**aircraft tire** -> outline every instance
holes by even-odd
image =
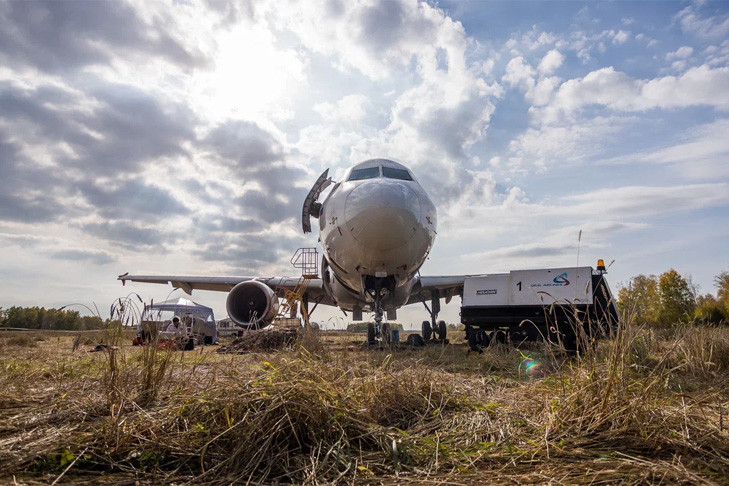
[[[375,342],[376,341],[375,336],[375,331],[374,324],[372,323],[368,323],[367,328],[367,344],[371,344]]]
[[[391,345],[392,339],[392,334],[390,326],[388,323],[384,323],[381,325],[382,339],[382,343],[387,346]]]
[[[437,333],[438,335],[438,339],[444,342],[447,336],[447,327],[446,322],[442,320],[438,322],[438,329]]]
[[[421,336],[417,334],[409,334],[406,340],[406,344],[410,346],[416,347],[420,347],[424,346],[424,342],[422,336]]]
[[[422,326],[422,337],[425,342],[430,341],[430,340],[432,336],[432,329],[429,321],[423,321]]]

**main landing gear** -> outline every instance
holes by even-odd
[[[436,289],[432,291],[431,300],[431,306],[429,307],[424,299],[421,301],[430,315],[432,321],[423,321],[422,326],[422,338],[425,343],[432,342],[436,342],[444,344],[448,344],[447,335],[447,326],[444,320],[437,321],[437,316],[441,309],[440,304],[440,292]]]
[[[436,325],[432,326],[430,321],[422,321],[422,337],[425,342],[434,341],[445,342],[447,339],[447,327],[446,322],[442,320],[438,321]]]

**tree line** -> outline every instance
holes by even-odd
[[[716,276],[714,281],[717,292],[716,297],[709,293],[700,295],[690,279],[682,276],[673,268],[658,276],[654,275],[647,276],[642,274],[631,278],[629,282],[619,290],[617,306],[621,312],[632,317],[637,324],[666,327],[671,327],[680,322],[694,321],[709,324],[729,323],[729,272],[723,272]]]
[[[0,328],[16,328],[46,330],[88,330],[106,328],[113,322],[108,319],[104,320],[96,316],[81,316],[78,311],[70,310],[47,309],[43,307],[24,307],[14,306],[7,309],[0,308]]]

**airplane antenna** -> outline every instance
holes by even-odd
[[[582,229],[580,229],[578,235],[577,257],[576,268],[579,268],[579,264],[580,246],[582,233]]]

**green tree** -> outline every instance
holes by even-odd
[[[707,324],[718,324],[723,322],[726,320],[726,316],[723,310],[721,303],[711,294],[705,294],[707,295],[697,296],[696,303],[695,317],[700,321]]]
[[[658,318],[660,323],[666,326],[673,326],[679,322],[692,319],[696,306],[696,299],[688,280],[683,277],[674,268],[660,275],[659,284],[660,310]]]
[[[729,320],[729,272],[725,271],[716,276],[714,281],[717,289],[717,300],[725,318]]]
[[[49,330],[73,330],[96,329],[106,327],[114,322],[109,320],[104,321],[98,317],[92,316],[86,316],[82,317],[78,311],[72,310],[66,310],[46,309],[42,307],[22,307],[14,306],[3,311],[3,317],[0,321],[0,326],[4,327]]]
[[[618,293],[618,307],[621,313],[625,315],[631,316],[635,323],[640,325],[647,324],[652,325],[657,323],[660,309],[660,300],[658,288],[658,278],[654,275],[647,276],[642,274],[632,278],[627,285],[620,289]]]

